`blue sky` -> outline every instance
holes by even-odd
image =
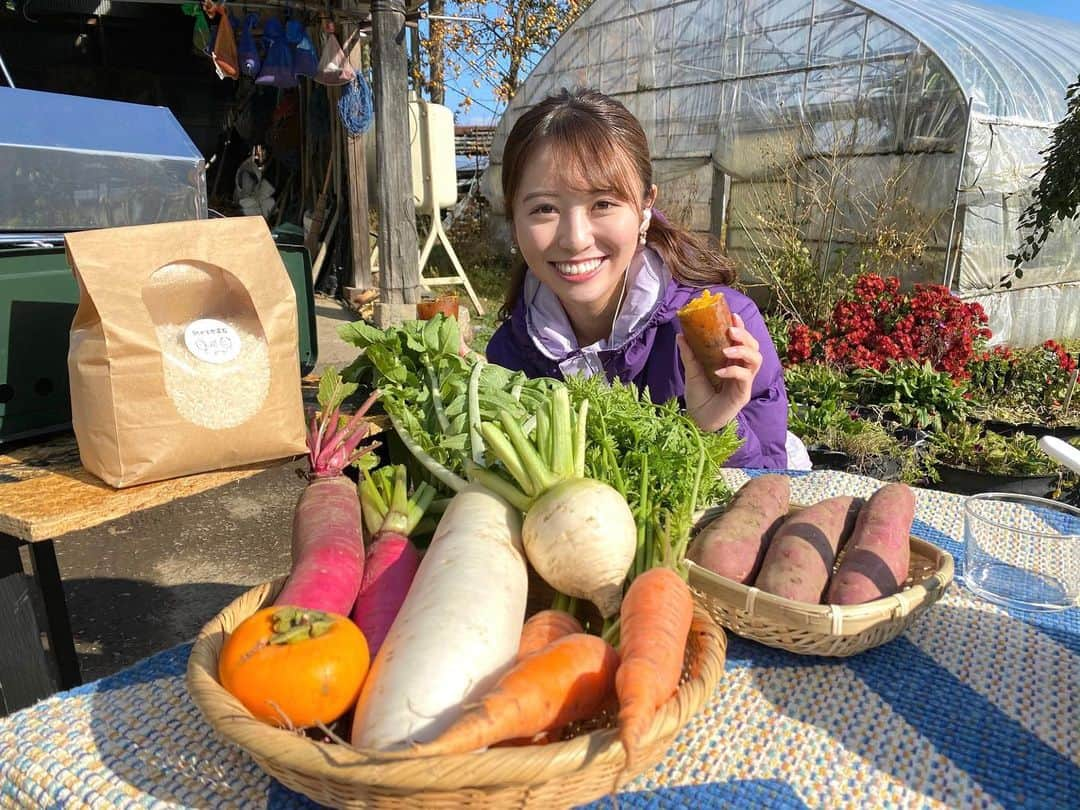
[[[1080,3],[1075,0],[997,0],[992,5],[1003,6],[1046,16],[1052,16],[1080,22]]]
[[[1080,0],[993,0],[976,0],[984,5],[995,5],[1047,16],[1061,18],[1080,23]],[[473,94],[476,101],[470,111],[464,114],[458,111],[457,118],[460,123],[486,124],[497,120],[502,111],[502,105],[493,100],[489,90],[483,86],[478,89],[466,84],[467,76],[462,76],[462,87],[467,89]],[[456,111],[462,95],[451,88],[447,93],[446,104]],[[1078,55],[1076,72],[1080,73],[1080,55]]]

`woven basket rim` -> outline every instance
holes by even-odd
[[[809,652],[816,648],[831,648],[834,642],[851,642],[847,649],[848,654],[873,646],[854,644],[870,630],[880,634],[890,623],[900,628],[940,598],[952,582],[955,574],[954,558],[949,552],[914,534],[908,534],[913,564],[920,558],[930,563],[930,570],[892,595],[856,605],[811,604],[781,597],[721,576],[686,558],[690,584],[718,622],[741,635],[797,652]],[[699,529],[704,523],[724,512],[725,506],[711,506],[695,513],[695,523]],[[734,627],[720,618],[718,609],[735,612],[744,623],[757,623],[756,627]],[[780,644],[762,637],[777,632],[799,633],[800,639],[789,644]],[[805,504],[790,503],[788,516],[806,508]]]
[[[187,689],[205,718],[221,736],[244,749],[272,776],[277,768],[316,777],[335,784],[379,789],[385,793],[418,794],[424,791],[483,790],[518,785],[535,785],[588,768],[618,766],[623,781],[634,775],[625,771],[625,752],[614,728],[599,730],[564,741],[540,746],[493,748],[484,752],[427,757],[385,756],[337,744],[319,742],[295,732],[275,728],[254,718],[216,679],[217,661],[226,632],[261,606],[270,604],[284,582],[284,578],[255,587],[241,595],[202,628],[193,646],[186,674]],[[643,743],[643,750],[666,737],[672,737],[706,704],[723,671],[726,652],[726,635],[696,599],[691,636],[698,636],[692,676],[681,683],[678,691],[659,711]],[[635,774],[656,763],[655,759],[635,766]]]
[[[761,612],[760,607],[770,607],[778,614],[789,616],[792,626],[800,627],[827,622],[832,630],[827,634],[834,636],[854,635],[864,631],[867,622],[876,618],[889,619],[906,616],[922,606],[937,601],[954,578],[954,560],[950,553],[912,534],[910,540],[911,551],[932,562],[934,569],[927,576],[894,594],[864,603],[852,605],[816,604],[801,602],[772,594],[752,586],[739,583],[721,576],[691,561],[686,560],[692,586],[710,597],[723,600],[733,608],[746,611],[752,615]]]

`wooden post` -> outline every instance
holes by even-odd
[[[371,0],[377,182],[376,199],[379,216],[378,248],[380,301],[376,309],[376,323],[387,324],[402,319],[406,314],[419,298],[419,280],[418,247],[412,179],[408,100],[408,63],[405,44],[405,5],[403,0]]]
[[[371,289],[373,285],[371,263],[369,208],[366,153],[365,149],[367,134],[355,136],[349,135],[342,127],[345,144],[348,185],[348,208],[350,220],[351,250],[352,261],[349,273],[342,281],[345,300],[355,301],[360,292]],[[362,70],[362,41],[358,37],[348,57],[357,70]],[[341,126],[335,115],[333,125]],[[355,7],[356,2],[349,4]]]

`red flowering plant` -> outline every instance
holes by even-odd
[[[792,324],[788,334],[788,360],[791,364],[813,360],[823,360],[839,368],[871,368],[883,372],[891,363],[909,361],[920,365],[928,362],[934,370],[948,373],[956,380],[967,378],[967,366],[980,344],[990,337],[986,314],[978,303],[961,301],[941,285],[918,284],[910,291],[901,291],[899,278],[866,273],[857,278],[850,293],[836,302],[830,322],[812,325]]]

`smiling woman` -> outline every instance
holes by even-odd
[[[650,208],[655,189],[650,189],[643,201],[635,205],[625,199],[625,194],[612,189],[593,189],[586,186],[587,178],[568,176],[575,168],[560,157],[554,143],[545,142],[538,145],[522,175],[521,188],[527,192],[513,202],[515,235],[522,258],[538,279],[555,293],[569,317],[579,344],[588,345],[607,337],[621,298],[626,272],[637,249],[643,211]]]
[[[503,154],[503,194],[522,261],[513,274],[502,313],[504,320],[486,348],[490,360],[533,377],[600,373],[647,390],[655,403],[677,398],[702,430],[718,430],[734,420],[743,445],[727,462],[732,466],[783,468],[787,465],[787,402],[781,365],[757,307],[750,299],[727,286],[735,279],[734,264],[699,237],[671,223],[653,206],[657,199],[647,139],[637,119],[620,103],[596,91],[584,90],[549,97],[520,117],[508,137]],[[725,363],[704,367],[685,342],[676,312],[705,290],[723,294],[732,309],[731,325],[726,327]]]

